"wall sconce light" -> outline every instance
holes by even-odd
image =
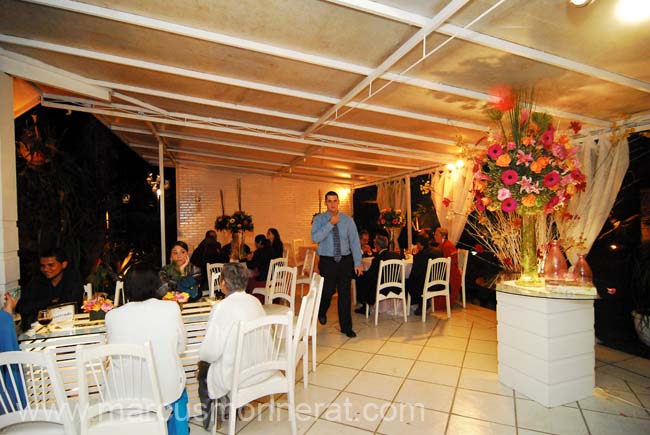
[[[154,193],[159,197],[160,197],[160,193],[159,189],[160,183],[160,175],[156,175],[155,180],[152,173],[149,173],[146,179],[147,182],[151,188],[153,193]],[[169,180],[166,179],[164,182],[164,189],[167,190],[170,188],[170,184]]]

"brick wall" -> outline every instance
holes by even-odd
[[[311,219],[313,214],[319,211],[319,202],[323,204],[323,198],[318,198],[319,188],[322,196],[331,189],[339,194],[341,212],[352,215],[352,195],[348,185],[325,182],[316,182],[258,175],[229,173],[208,168],[179,166],[176,173],[178,225],[178,238],[188,243],[191,251],[203,240],[206,231],[213,228],[217,216],[222,214],[219,190],[223,189],[226,214],[232,214],[237,208],[236,179],[241,177],[243,210],[252,215],[255,228],[253,232],[246,232],[246,243],[253,248],[253,239],[256,234],[263,233],[270,227],[277,228],[286,247],[291,244],[291,240],[300,238],[310,243]],[[219,233],[219,239],[222,244],[229,242],[229,235]],[[322,205],[322,212],[326,208]]]

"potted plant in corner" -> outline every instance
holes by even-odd
[[[650,347],[650,242],[640,244],[632,266],[631,284],[634,303],[634,309],[632,313],[637,334],[640,340],[645,344]]]

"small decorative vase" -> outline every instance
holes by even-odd
[[[105,318],[106,312],[100,310],[98,311],[90,311],[89,314],[89,319],[90,321],[94,321],[105,320]]]
[[[241,259],[245,257],[244,246],[244,231],[236,231],[232,233],[231,250],[231,261],[239,262]]]
[[[386,230],[388,231],[389,239],[389,249],[391,252],[395,252],[399,251],[399,244],[397,243],[402,229],[402,227],[387,227]]]
[[[539,277],[538,271],[536,233],[537,219],[537,213],[521,213],[522,222],[521,229],[521,273],[520,277],[516,282],[517,285],[531,287],[540,287],[545,284]]]
[[[593,282],[593,275],[592,271],[585,258],[585,254],[579,254],[575,266],[574,264],[573,272],[576,282],[580,285],[591,285]]]
[[[558,281],[563,280],[567,272],[567,266],[565,258],[560,246],[560,242],[557,240],[552,240],[550,244],[544,264],[543,275],[545,279],[549,280]]]

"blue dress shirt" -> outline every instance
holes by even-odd
[[[352,254],[355,267],[361,266],[361,262],[362,254],[356,225],[352,218],[342,213],[339,213],[340,220],[337,225],[340,237],[341,253],[344,256]],[[318,244],[317,253],[320,256],[334,257],[334,243],[332,233],[334,226],[329,221],[332,215],[328,212],[324,212],[314,217],[311,234],[312,240]]]

